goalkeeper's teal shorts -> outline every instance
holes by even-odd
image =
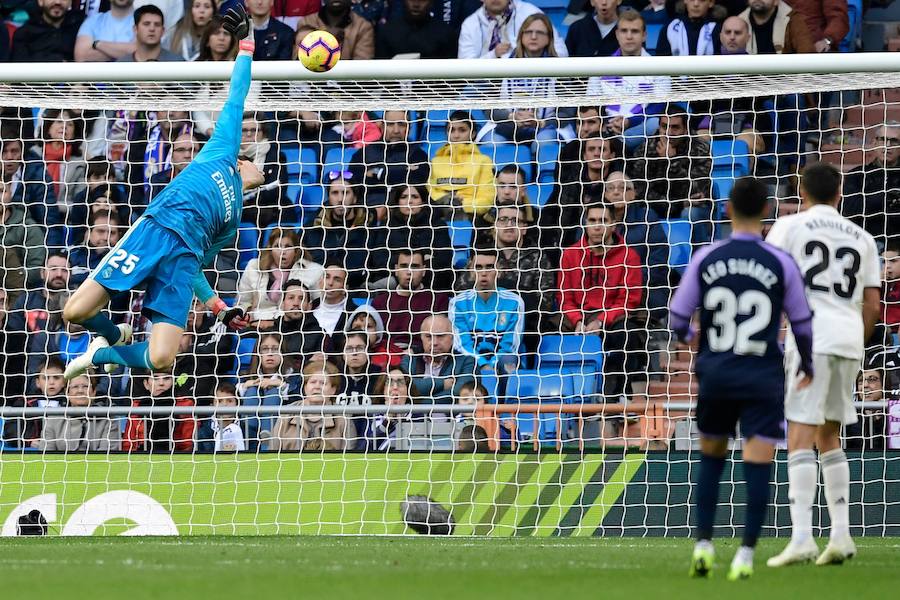
[[[179,236],[145,216],[139,219],[109,252],[89,276],[114,296],[134,290],[145,290],[142,312],[153,322],[165,322],[184,328],[193,298],[192,280],[200,269],[199,259],[187,247]]]

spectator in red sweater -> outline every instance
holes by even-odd
[[[411,345],[417,354],[422,352],[420,335],[422,324],[426,318],[434,314],[447,312],[450,295],[443,293],[436,293],[422,285],[426,272],[425,254],[422,249],[407,249],[396,250],[393,260],[393,277],[396,283],[394,288],[376,295],[372,302],[372,307],[378,311],[382,318],[388,338],[388,347],[406,351]]]
[[[603,203],[587,204],[584,213],[584,235],[580,241],[564,250],[560,261],[559,292],[558,300],[562,314],[561,330],[584,334],[598,334],[603,337],[604,357],[604,392],[608,400],[617,400],[625,390],[627,381],[624,374],[643,372],[643,337],[640,332],[644,325],[632,326],[642,299],[642,275],[641,258],[635,250],[628,248],[616,230],[616,220],[613,208]]]
[[[884,287],[882,318],[883,322],[892,332],[897,333],[900,328],[900,239],[891,237],[882,256],[884,263],[883,283]]]

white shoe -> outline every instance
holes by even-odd
[[[816,560],[816,565],[821,566],[833,564],[841,564],[845,561],[853,557],[856,553],[856,547],[850,535],[835,539],[830,539],[826,548]]]
[[[112,346],[121,346],[130,343],[133,333],[133,327],[129,324],[123,323],[117,325],[120,332],[119,340]],[[111,374],[120,366],[114,363],[108,363],[103,366],[106,373]]]
[[[818,548],[814,539],[811,537],[802,542],[796,542],[792,539],[785,549],[779,554],[768,559],[767,564],[768,567],[781,567],[789,565],[809,562],[815,559],[818,554]]]
[[[74,359],[68,363],[64,372],[64,379],[71,380],[85,373],[93,364],[93,357],[98,349],[109,347],[108,341],[103,336],[96,336],[89,345],[85,353]]]

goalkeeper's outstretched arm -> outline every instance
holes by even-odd
[[[195,159],[200,161],[219,159],[223,158],[230,161],[236,161],[241,143],[241,127],[245,101],[250,88],[252,59],[254,51],[254,40],[249,18],[241,4],[227,11],[222,26],[239,40],[239,52],[232,72],[228,97],[209,141]]]

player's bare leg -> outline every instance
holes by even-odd
[[[132,335],[132,327],[127,324],[115,325],[101,310],[111,301],[107,290],[91,278],[85,280],[68,300],[64,308],[63,316],[66,321],[79,324],[96,334],[85,354],[69,362],[64,375],[66,379],[71,379],[83,373],[91,366],[93,357],[97,350],[112,345],[128,344]]]
[[[700,442],[701,450],[701,461],[696,490],[695,503],[697,511],[697,540],[692,556],[689,574],[693,577],[709,577],[714,564],[715,551],[712,542],[713,528],[718,497],[720,477],[726,461],[728,438],[701,436]]]
[[[819,566],[842,563],[856,554],[856,548],[849,532],[849,501],[850,481],[849,466],[840,442],[841,423],[827,420],[823,425],[818,427],[816,433],[816,444],[819,450],[819,458],[821,463],[825,495],[831,523],[829,544],[815,562]]]

